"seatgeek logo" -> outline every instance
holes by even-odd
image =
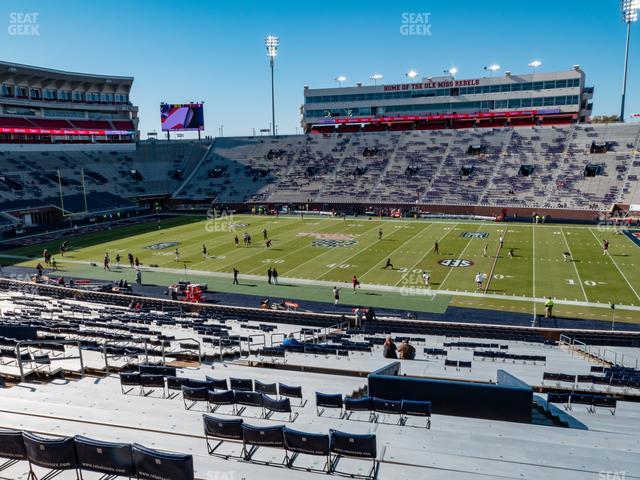
[[[10,12],[9,17],[8,34],[11,36],[40,36],[39,25],[38,20],[39,16],[39,12],[31,12],[27,13],[23,12]]]
[[[401,16],[400,34],[404,36],[431,36],[431,25],[430,21],[431,13],[419,12],[421,13],[411,12],[403,12]]]

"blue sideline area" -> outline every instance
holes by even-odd
[[[369,375],[368,380],[369,396],[393,400],[431,401],[433,413],[438,414],[523,423],[532,423],[533,392],[532,387],[503,370],[498,370],[497,383],[493,384],[474,382],[432,379],[401,376],[396,368],[390,365]]]

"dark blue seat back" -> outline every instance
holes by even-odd
[[[374,396],[372,400],[373,406],[373,410],[380,413],[397,414],[401,414],[401,401],[388,400],[375,397]]]
[[[26,452],[23,437],[21,431],[7,430],[0,430],[0,458],[20,460],[26,460]]]
[[[242,427],[243,423],[243,419],[223,419],[207,415],[203,415],[204,430],[206,435],[212,437],[236,440],[243,440],[243,432]]]
[[[182,388],[182,392],[184,400],[197,401],[208,401],[208,391],[206,387],[200,387],[196,388],[190,387],[183,385]]]
[[[119,376],[121,385],[132,386],[139,386],[140,384],[140,374],[138,373],[120,373]]]
[[[231,390],[220,391],[216,391],[208,390],[208,399],[209,403],[216,405],[231,405],[235,403],[235,393]]]
[[[318,407],[331,408],[343,408],[343,399],[341,394],[327,394],[316,392],[316,404]]]
[[[189,386],[191,379],[185,377],[167,376],[166,379],[167,388],[170,390],[180,390],[183,385]]]
[[[422,401],[402,400],[401,405],[401,412],[403,415],[414,416],[420,416],[431,417],[431,402],[427,401]]]
[[[229,379],[230,389],[238,391],[253,391],[253,380],[249,379],[231,378]]]
[[[258,407],[262,407],[262,401],[263,395],[259,393],[251,391],[234,391],[235,403],[241,405]]]
[[[150,374],[140,374],[140,383],[142,386],[151,387],[164,388],[164,378],[162,375]]]
[[[344,402],[345,409],[351,411],[372,411],[373,407],[372,397],[365,397],[359,398],[345,397]]]
[[[278,391],[277,390],[277,385],[276,383],[268,384],[258,381],[260,380],[255,380],[254,383],[255,385],[254,390],[259,393],[277,395]]]
[[[279,395],[294,398],[298,398],[302,399],[302,388],[299,386],[291,386],[281,383],[278,384]]]
[[[188,386],[192,388],[205,388],[210,390],[214,390],[214,386],[213,382],[205,380],[200,380],[190,379],[189,382]]]
[[[177,376],[177,371],[176,367],[157,365],[139,365],[139,374],[147,374],[167,376]]]
[[[285,427],[284,432],[285,448],[290,451],[303,454],[327,456],[330,454],[329,445],[329,434],[319,434],[302,432]]]
[[[79,469],[108,474],[122,476],[133,476],[135,472],[131,447],[131,444],[107,442],[92,439],[77,435],[75,438],[75,442],[78,464]]]
[[[39,436],[29,432],[22,432],[27,457],[30,462],[38,466],[55,470],[67,470],[77,468],[77,460],[76,456],[75,443],[73,438],[48,438]]]
[[[377,451],[376,438],[375,434],[368,434],[358,435],[341,432],[334,430],[330,430],[330,451],[336,454],[349,457],[366,458],[375,459],[377,456]]]
[[[291,407],[289,398],[285,398],[278,400],[263,394],[262,395],[262,406],[269,411],[285,413],[291,413]]]
[[[219,390],[227,390],[229,389],[227,380],[225,379],[217,379],[207,376],[206,375],[206,380],[213,383],[213,385],[214,389]]]
[[[243,438],[244,442],[250,445],[265,446],[277,448],[284,448],[284,426],[253,426],[245,424],[242,425],[243,433]]]
[[[566,404],[569,402],[571,395],[570,393],[548,393],[547,396],[547,403],[561,403]]]
[[[132,449],[136,474],[139,479],[160,480],[194,480],[193,459],[191,455],[180,454],[164,452],[147,448],[137,444],[133,444]]]

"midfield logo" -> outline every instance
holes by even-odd
[[[462,238],[477,239],[481,239],[486,238],[490,235],[486,232],[464,232],[459,236]]]
[[[464,268],[472,266],[474,264],[472,261],[464,259],[444,259],[439,261],[439,264],[447,267],[454,268]]]
[[[313,240],[311,245],[314,247],[333,248],[348,247],[357,244],[357,240],[346,240],[324,239],[316,239],[318,240]]]
[[[154,250],[160,250],[178,246],[178,242],[160,242],[162,243],[158,243],[150,245],[144,247],[145,249]]]

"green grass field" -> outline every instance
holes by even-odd
[[[177,217],[164,219],[159,230],[154,222],[68,238],[72,249],[62,258],[58,253],[60,241],[25,246],[2,252],[3,262],[35,267],[45,247],[52,251],[62,270],[99,278],[121,278],[123,272],[103,272],[101,267],[105,251],[114,259],[118,252],[125,264],[128,252],[138,257],[147,270],[152,264],[154,275],[178,275],[186,268],[194,278],[215,282],[216,288],[233,289],[227,276],[235,266],[240,272],[240,278],[251,279],[253,284],[266,287],[266,269],[276,267],[283,283],[300,288],[298,297],[296,291],[286,292],[289,297],[331,300],[330,288],[335,283],[349,283],[354,274],[358,276],[364,292],[396,299],[394,307],[425,305],[425,310],[441,311],[449,304],[528,312],[540,310],[543,297],[552,296],[559,300],[558,314],[571,312],[573,316],[608,319],[610,315],[607,305],[611,302],[621,305],[620,321],[640,321],[640,248],[624,235],[592,226],[511,224],[470,222],[371,219],[364,217],[340,219],[236,215],[215,220],[198,217]],[[431,292],[441,293],[441,301],[434,301],[426,292],[421,275],[424,270],[431,275]],[[481,289],[476,289],[474,278],[478,271],[487,276]],[[609,239],[611,256],[603,256],[601,246],[602,239]],[[242,232],[249,232],[253,241],[251,247],[243,247]],[[264,247],[263,228],[272,240],[271,248]],[[571,251],[574,261],[564,262],[561,254]],[[388,257],[395,268],[383,269]],[[148,247],[166,242],[166,248],[154,249]],[[180,253],[180,262],[175,261],[176,243]],[[208,257],[202,255],[202,244],[207,246]],[[236,233],[240,240],[240,247],[233,245]],[[498,248],[501,234],[504,238],[504,248]],[[433,247],[437,240],[440,252],[436,254]],[[508,256],[509,248],[514,250],[514,258]],[[127,268],[128,279],[132,280],[132,272]],[[482,255],[486,244],[488,255]]]

